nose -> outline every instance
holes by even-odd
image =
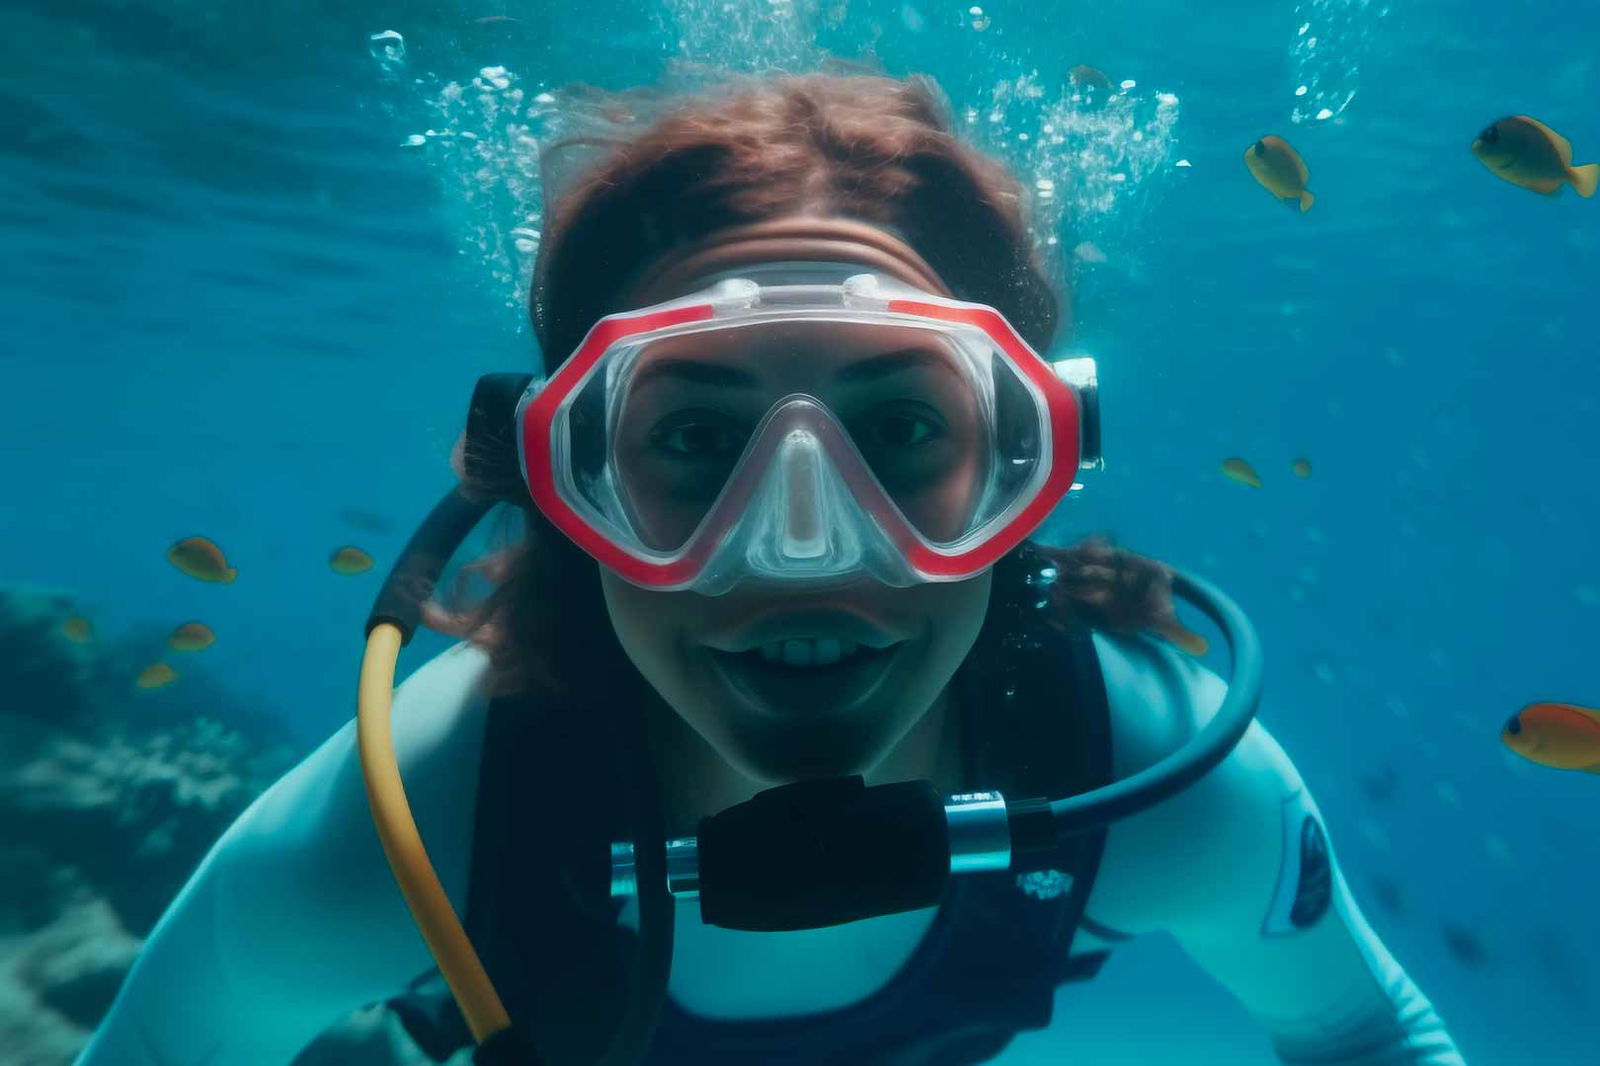
[[[828,516],[824,514],[823,459],[820,442],[808,431],[797,429],[787,435],[779,448],[778,462],[781,473],[781,504],[782,514],[781,551],[784,557],[796,560],[814,560],[826,553]]]

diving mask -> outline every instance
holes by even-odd
[[[540,511],[587,553],[627,580],[645,588],[722,594],[744,579],[833,583],[868,575],[890,586],[965,579],[983,571],[1035,529],[1072,486],[1078,468],[1100,465],[1095,370],[1090,358],[1046,362],[992,307],[934,295],[883,275],[807,264],[770,264],[733,271],[700,292],[600,319],[551,378],[533,381],[516,409],[521,472]]]

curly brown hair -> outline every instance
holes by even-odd
[[[836,215],[879,225],[896,233],[925,259],[958,297],[997,307],[1036,349],[1046,349],[1065,319],[1068,302],[1049,283],[1032,247],[1020,184],[1000,165],[954,135],[943,99],[928,80],[868,75],[814,74],[771,78],[680,101],[641,133],[615,143],[609,156],[576,182],[548,213],[530,296],[530,315],[549,370],[560,363],[596,320],[621,308],[630,283],[657,258],[729,225],[797,215]],[[467,483],[467,490],[517,504],[525,517],[522,537],[509,548],[472,566],[497,587],[485,600],[464,611],[429,604],[424,618],[434,627],[473,640],[490,652],[496,691],[515,691],[532,685],[558,695],[634,670],[616,640],[603,604],[596,565],[535,511],[519,480],[499,484]],[[1094,538],[1069,549],[1026,544],[1058,570],[1049,592],[1053,611],[1115,633],[1153,630],[1196,652],[1205,644],[1178,624],[1173,611],[1168,568]],[[465,482],[465,465],[458,451],[454,465]]]

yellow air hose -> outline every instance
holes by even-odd
[[[428,857],[408,803],[393,746],[391,726],[392,695],[397,658],[405,639],[399,627],[384,621],[372,627],[367,639],[358,688],[358,748],[369,802],[380,841],[408,907],[456,1001],[475,1040],[480,1043],[510,1026],[510,1018],[449,900]]]

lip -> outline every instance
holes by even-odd
[[[703,642],[714,651],[737,654],[755,650],[765,645],[787,640],[832,638],[882,651],[908,639],[891,633],[888,627],[871,619],[861,612],[836,605],[805,607],[797,607],[780,603],[766,608],[730,627],[726,633],[716,635]]]
[[[709,655],[713,671],[733,693],[754,710],[763,714],[784,717],[825,717],[848,713],[869,699],[888,678],[901,649],[898,642],[887,650],[870,653],[858,653],[857,661],[845,660],[840,664],[828,667],[788,668],[764,663],[752,655],[713,651]]]

